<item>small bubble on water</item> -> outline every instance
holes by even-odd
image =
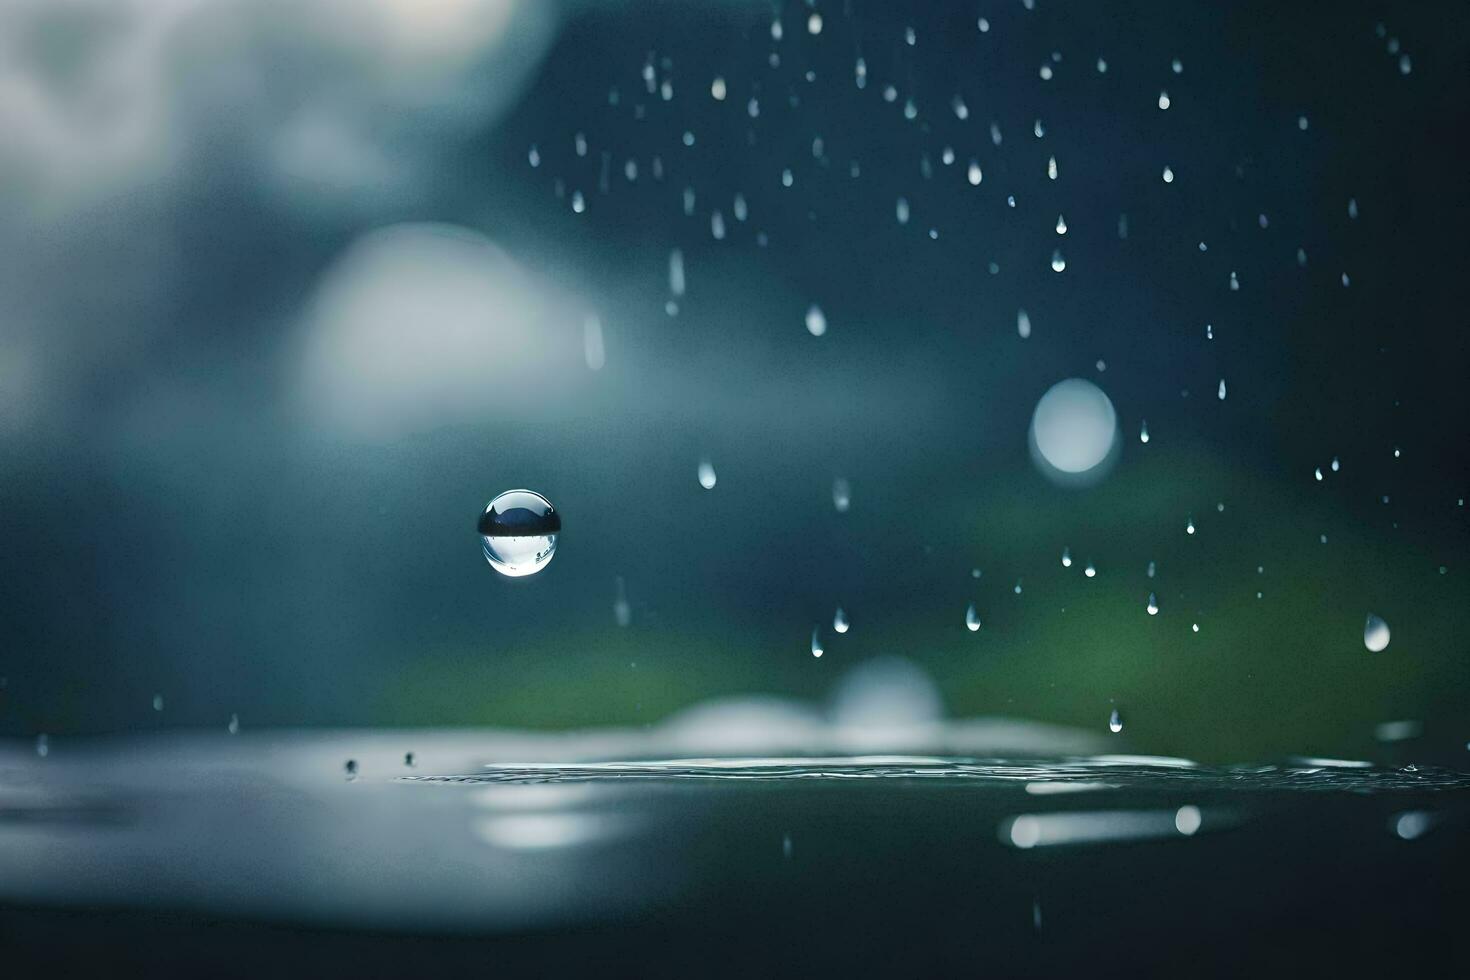
[[[477,530],[481,538],[483,554],[493,569],[508,577],[520,577],[533,574],[546,567],[554,555],[561,526],[560,515],[545,497],[531,490],[510,490],[498,495],[487,504],[478,521]]]
[[[846,634],[850,627],[850,622],[843,608],[839,605],[836,609],[833,620],[833,630],[838,634]]]
[[[821,308],[815,302],[809,308],[805,316],[805,324],[808,331],[813,337],[820,337],[824,335],[827,329],[827,320]]]
[[[1380,652],[1388,647],[1390,640],[1390,629],[1386,621],[1373,613],[1369,613],[1366,618],[1363,635],[1364,646],[1371,652]]]
[[[1119,712],[1116,708],[1111,711],[1108,723],[1109,730],[1114,734],[1122,732],[1123,722]]]
[[[812,657],[817,658],[823,657],[824,649],[819,636],[819,627],[813,627],[811,635],[810,649]]]
[[[967,608],[965,614],[965,624],[968,630],[972,632],[978,631],[981,626],[981,621],[974,603],[970,603]]]
[[[700,486],[706,490],[710,490],[714,488],[717,482],[717,475],[711,461],[707,458],[701,460],[698,465],[697,472],[697,476]]]

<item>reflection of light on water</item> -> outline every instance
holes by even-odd
[[[1021,849],[1060,845],[1139,840],[1192,834],[1199,828],[1200,814],[1197,808],[1189,806],[1177,810],[1113,811],[1073,812],[1019,815],[1003,823],[1000,829],[1001,841]]]
[[[628,829],[628,820],[582,813],[528,813],[502,815],[479,819],[474,824],[474,830],[482,840],[493,846],[516,850],[538,850],[580,846],[621,837]]]
[[[1116,754],[1093,756],[1087,761],[1094,765],[1117,766],[1154,766],[1174,768],[1193,768],[1198,767],[1198,763],[1188,759],[1148,755]]]
[[[1309,757],[1302,757],[1295,760],[1299,763],[1307,766],[1327,768],[1372,768],[1372,763],[1367,761]]]
[[[1423,724],[1416,720],[1398,720],[1382,723],[1374,727],[1376,740],[1387,742],[1400,741],[1417,737],[1423,733]]]
[[[1042,796],[1096,791],[1117,788],[1117,784],[1101,782],[1073,781],[1063,780],[1062,781],[1028,782],[1025,786],[1025,791],[1031,795]]]
[[[560,784],[538,783],[517,783],[488,786],[475,792],[472,798],[477,805],[492,810],[553,810],[581,806],[596,797],[597,788],[589,784],[564,783]]]

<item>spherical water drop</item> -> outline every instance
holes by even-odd
[[[726,97],[727,91],[725,80],[721,77],[717,76],[713,80],[711,84],[711,95],[717,101],[724,101]]]
[[[1174,173],[1170,166],[1165,166],[1162,176],[1165,183],[1172,183],[1174,179]]]
[[[1049,158],[1047,166],[1047,175],[1049,179],[1056,180],[1058,176],[1058,167],[1054,156]]]
[[[983,175],[981,168],[977,161],[972,159],[969,164],[967,175],[968,182],[973,186],[977,186],[981,183]]]
[[[477,529],[481,536],[484,556],[493,569],[508,577],[520,577],[534,574],[546,566],[554,555],[561,526],[560,515],[546,498],[530,490],[511,490],[498,495],[487,505],[478,522]]]
[[[1156,594],[1151,592],[1148,597],[1146,608],[1147,613],[1151,616],[1156,615],[1159,609]]]
[[[531,167],[535,168],[539,166],[541,158],[538,147],[532,143],[528,153],[528,160]]]
[[[1146,444],[1149,442],[1150,438],[1146,420],[1142,420],[1139,439],[1141,443]]]
[[[1065,235],[1067,232],[1067,226],[1063,217],[1060,213],[1056,223],[1055,230],[1058,235]]]
[[[1063,567],[1070,567],[1072,563],[1072,559],[1070,555],[1070,549],[1064,547],[1061,557],[1061,563]]]
[[[709,490],[713,489],[717,482],[717,476],[714,468],[712,464],[708,459],[703,459],[698,465],[697,474],[698,482],[704,489]]]
[[[1186,527],[1186,533],[1190,535],[1194,534],[1196,529],[1191,517],[1188,519]]]
[[[586,208],[585,198],[580,190],[573,192],[572,201],[572,208],[575,213],[580,214],[584,212]]]
[[[1316,481],[1322,481],[1324,477],[1323,473],[1320,467],[1316,467],[1314,471],[1314,476]]]
[[[824,313],[817,304],[812,304],[807,311],[805,318],[806,327],[811,335],[815,337],[820,337],[824,335],[827,329],[827,323]]]
[[[1065,260],[1059,249],[1056,249],[1051,260],[1051,267],[1053,271],[1059,273],[1065,270],[1066,266]]]
[[[896,202],[895,210],[897,220],[900,225],[906,225],[910,216],[910,209],[908,200],[903,197],[899,197]]]
[[[1333,472],[1340,472],[1340,462],[1338,457],[1334,457],[1330,463],[1330,467]]]
[[[1106,60],[1101,57],[1099,57],[1096,62],[1096,69],[1099,74],[1107,73],[1108,67]]]
[[[1020,338],[1025,339],[1031,335],[1031,323],[1028,314],[1024,309],[1019,309],[1017,316],[1017,331]]]
[[[1199,625],[1195,622],[1192,626],[1192,633],[1199,633]]]
[[[965,624],[968,630],[972,632],[977,632],[982,624],[974,604],[972,603],[968,605],[965,616]]]
[[[835,612],[833,622],[833,631],[839,634],[844,634],[848,632],[850,625],[847,615],[840,605]]]
[[[819,627],[814,627],[811,634],[810,650],[813,657],[818,658],[822,657],[824,653],[824,649],[819,636]]]
[[[1110,715],[1108,724],[1109,730],[1113,733],[1120,733],[1123,727],[1123,723],[1118,709],[1113,709]]]
[[[1390,640],[1390,627],[1382,618],[1369,612],[1366,619],[1363,636],[1364,646],[1371,652],[1380,652],[1388,647]]]
[[[1170,107],[1171,101],[1166,91],[1161,91],[1158,98],[1158,106],[1160,110],[1166,110]]]
[[[1041,461],[1063,474],[1077,475],[1089,472],[1100,466],[1111,454],[1117,438],[1116,411],[1105,393],[1092,382],[1072,377],[1053,386],[1039,400],[1032,419],[1030,441]]]

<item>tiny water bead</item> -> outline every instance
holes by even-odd
[[[1095,565],[1093,563],[1089,562],[1084,570],[1084,574],[1087,578],[1091,578],[1095,577],[1097,573]]]
[[[710,490],[714,488],[717,482],[717,476],[714,468],[711,462],[707,459],[702,459],[698,465],[697,476],[700,486],[706,490]]]
[[[1156,594],[1151,592],[1148,597],[1146,608],[1148,615],[1153,616],[1157,614],[1159,610]]]
[[[824,335],[827,329],[827,321],[824,313],[817,304],[811,304],[805,316],[805,324],[808,331],[813,337],[820,337]]]
[[[847,633],[850,627],[850,622],[845,612],[841,606],[838,606],[834,614],[833,623],[833,631],[841,635]]]
[[[1071,567],[1072,561],[1069,548],[1064,548],[1061,555],[1061,563],[1063,567]]]
[[[1363,641],[1366,649],[1372,652],[1380,652],[1388,647],[1390,640],[1390,629],[1386,621],[1373,613],[1369,613],[1366,618],[1363,635]]]
[[[966,609],[965,618],[965,624],[968,630],[972,632],[978,631],[981,626],[981,621],[974,603],[970,603]]]
[[[1116,708],[1111,711],[1108,723],[1109,730],[1114,734],[1121,733],[1123,726],[1123,722],[1119,712]]]
[[[522,577],[536,573],[546,566],[554,555],[561,526],[560,515],[546,498],[530,490],[521,489],[502,492],[488,503],[478,522],[477,529],[482,539],[483,554],[493,569],[508,577]]]
[[[845,478],[839,477],[834,479],[832,493],[834,508],[840,513],[846,513],[851,504],[851,488],[849,483]]]
[[[811,655],[815,658],[821,658],[825,652],[819,636],[819,627],[813,627],[811,635],[810,649]]]
[[[1078,378],[1070,378],[1053,385],[1039,400],[1032,419],[1030,436],[1032,445],[1041,462],[1065,475],[1080,475],[1098,468],[1111,454],[1117,438],[1117,414],[1107,395],[1092,382]]]

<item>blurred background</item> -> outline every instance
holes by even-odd
[[[1116,708],[1135,747],[1211,760],[1373,752],[1407,735],[1416,754],[1462,759],[1470,736],[1466,496],[1470,489],[1464,134],[1470,121],[1470,11],[1464,4],[968,2],[555,2],[540,0],[0,0],[0,734],[27,736],[202,727],[486,725],[538,728],[653,724],[710,699],[751,693],[825,703],[839,677],[879,659],[930,715],[1019,717],[1104,731]],[[1116,441],[1089,480],[1061,480],[1027,448],[1033,411],[1051,385],[1077,376],[1099,387],[1116,411]],[[565,522],[555,561],[525,580],[501,578],[482,559],[474,523],[489,498],[517,486],[546,494]],[[1392,627],[1386,650],[1364,647],[1370,613]]]

